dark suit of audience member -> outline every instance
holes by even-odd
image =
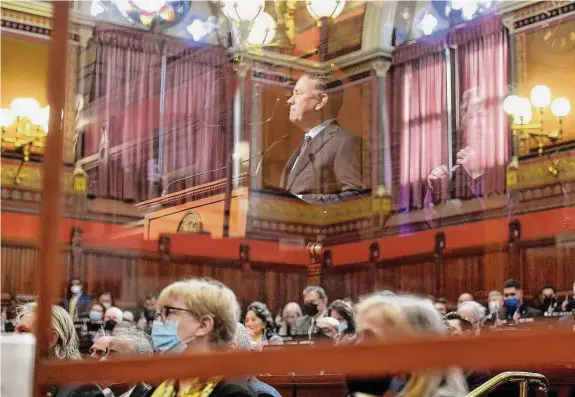
[[[280,186],[293,194],[310,203],[322,203],[337,202],[361,194],[362,189],[361,166],[361,139],[340,127],[335,120],[342,105],[342,92],[327,92],[329,82],[327,78],[305,74],[299,79],[294,88],[293,94],[289,99],[290,111],[289,120],[305,132],[304,138],[285,166],[282,175]]]

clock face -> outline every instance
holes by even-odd
[[[572,21],[563,23],[547,28],[540,32],[539,39],[548,51],[559,53],[570,51],[575,49],[575,21]]]

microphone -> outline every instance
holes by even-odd
[[[275,141],[265,150],[259,153],[259,154],[253,157],[261,156],[261,158],[257,165],[256,169],[253,175],[257,175],[260,173],[265,157],[269,151],[270,151],[276,146],[280,143],[288,139],[291,135],[291,133],[288,133],[284,135],[279,139]]]

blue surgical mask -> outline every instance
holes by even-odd
[[[519,299],[516,297],[507,297],[509,298],[505,298],[504,303],[506,307],[510,310],[516,310],[518,306],[519,302]]]
[[[181,341],[178,335],[177,328],[178,330],[178,321],[168,321],[164,323],[158,322],[154,322],[152,326],[152,342],[155,350],[164,353],[168,352],[181,353],[187,349],[187,344]]]
[[[90,320],[93,321],[101,321],[102,319],[102,313],[97,311],[90,311],[89,316]]]
[[[346,331],[348,327],[348,326],[347,322],[343,321],[339,323],[339,332],[341,333]]]

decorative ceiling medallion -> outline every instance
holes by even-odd
[[[178,232],[191,233],[201,233],[203,230],[201,217],[196,211],[190,210],[186,214],[182,219],[178,227]]]
[[[172,25],[178,23],[187,15],[190,8],[190,0],[180,1],[156,0],[113,0],[113,2],[124,17],[130,22],[137,25],[141,25],[145,27],[150,27],[154,21],[158,21],[162,25]]]

